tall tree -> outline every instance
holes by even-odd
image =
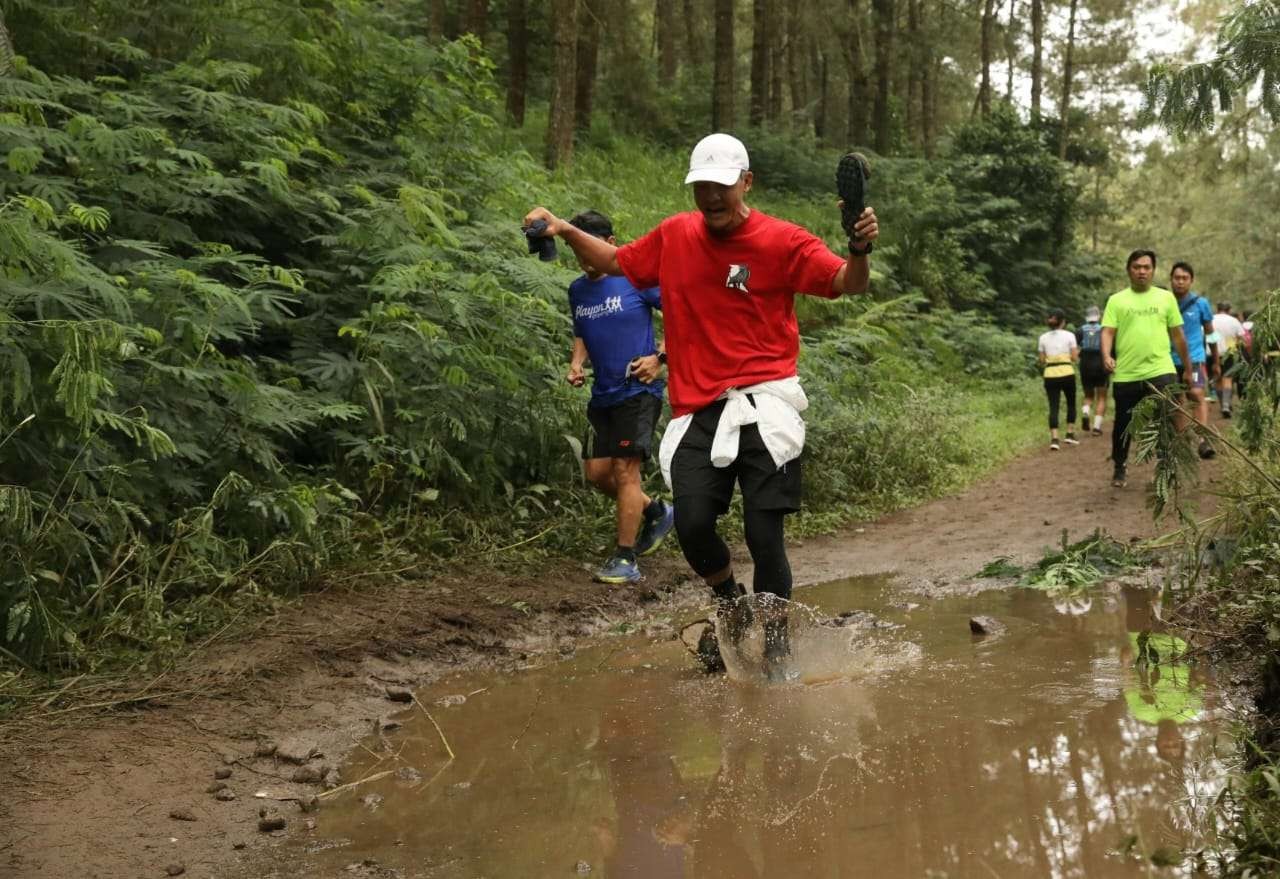
[[[785,51],[785,34],[786,0],[770,0],[768,21],[769,41],[769,97],[766,118],[775,124],[782,118],[786,72]]]
[[[1075,35],[1077,19],[1079,0],[1071,0],[1070,5],[1068,33],[1064,56],[1062,95],[1060,109],[1061,125],[1060,129],[1059,158],[1065,160],[1066,156],[1069,132],[1069,118],[1072,82],[1075,73],[1074,68]]]
[[[786,75],[790,90],[792,117],[798,124],[809,102],[807,74],[804,63],[806,41],[801,26],[802,18],[798,0],[786,0],[785,48],[786,68]]]
[[[931,45],[927,43],[921,48],[923,53],[920,114],[921,118],[921,146],[925,158],[932,158],[934,153],[934,136],[936,116],[936,96],[938,73],[935,64]]]
[[[892,141],[890,102],[892,85],[893,59],[893,39],[895,28],[895,0],[872,0],[876,29],[875,52],[875,67],[876,85],[874,106],[875,150],[884,155],[889,151]]]
[[[828,137],[830,128],[829,121],[832,114],[831,101],[830,77],[828,56],[819,45],[817,40],[811,44],[816,83],[818,91],[817,104],[814,116],[814,131],[816,138],[820,141],[825,141]]]
[[[487,35],[488,23],[488,0],[469,0],[463,24],[463,32],[473,34],[483,43]]]
[[[597,75],[600,35],[600,19],[597,13],[601,4],[596,0],[589,4],[584,0],[579,0],[578,25],[576,40],[575,108],[574,123],[576,129],[585,132],[590,131],[595,86]]]
[[[770,0],[753,0],[752,13],[753,29],[750,76],[749,121],[754,126],[759,126],[764,122],[768,108],[769,90],[770,36]]]
[[[1032,61],[1030,74],[1031,78],[1031,106],[1030,110],[1032,119],[1039,119],[1042,109],[1043,63],[1044,0],[1031,0]]]
[[[702,19],[698,13],[699,5],[696,0],[683,0],[685,33],[687,45],[687,57],[690,64],[696,64],[705,60],[705,42],[703,38],[704,29]]]
[[[846,139],[849,146],[868,143],[869,116],[868,112],[870,93],[862,35],[862,0],[848,0],[848,15],[839,19],[845,26],[839,28],[838,34],[846,67],[847,95]]]
[[[678,65],[678,57],[676,39],[678,18],[676,12],[676,0],[656,0],[654,13],[658,52],[658,81],[661,86],[671,86],[674,82]]]
[[[924,56],[922,44],[921,12],[922,0],[907,0],[907,63],[908,67],[905,124],[909,138],[917,138],[921,132],[920,115],[922,103],[919,97],[924,78],[922,61]]]
[[[1010,0],[1005,39],[1006,58],[1007,62],[1005,101],[1013,103],[1014,79],[1014,73],[1016,68],[1017,52],[1017,41],[1016,18],[1017,0]]]
[[[734,126],[735,95],[734,0],[715,0],[715,41],[712,107],[712,128],[717,131],[726,131]]]
[[[426,23],[425,28],[427,37],[434,40],[442,36],[444,32],[445,14],[445,0],[429,0],[427,7]]]
[[[507,111],[517,127],[523,127],[527,100],[528,56],[528,37],[527,0],[507,0],[507,40],[509,65],[507,95]]]
[[[980,114],[985,117],[990,115],[991,107],[991,65],[993,57],[993,35],[995,15],[995,0],[983,0],[980,30],[980,52],[981,76],[977,99],[977,104]]]
[[[552,76],[549,115],[546,139],[546,164],[551,168],[568,166],[572,160],[575,112],[577,55],[576,50],[578,0],[552,0],[553,42]]]

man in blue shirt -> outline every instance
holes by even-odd
[[[1189,356],[1192,362],[1192,383],[1188,390],[1188,400],[1196,421],[1204,427],[1208,421],[1208,404],[1205,391],[1209,385],[1209,364],[1212,364],[1213,378],[1216,382],[1220,372],[1217,344],[1206,344],[1206,338],[1214,333],[1212,308],[1206,300],[1191,289],[1194,279],[1194,270],[1188,262],[1176,262],[1171,269],[1171,286],[1183,318],[1183,328]],[[1204,459],[1213,458],[1215,451],[1207,438],[1202,437],[1199,446],[1199,456]],[[1175,349],[1171,355],[1180,374],[1183,370],[1181,359]],[[1186,416],[1179,415],[1179,430],[1186,427]]]
[[[567,381],[577,387],[585,383],[584,363],[590,360],[595,374],[587,413],[591,428],[584,451],[584,471],[588,480],[617,503],[617,547],[595,576],[598,581],[611,584],[633,582],[641,578],[636,557],[654,551],[674,525],[674,509],[662,500],[649,498],[642,489],[641,465],[649,455],[662,405],[665,382],[659,377],[667,357],[653,332],[652,311],[662,309],[659,289],[636,290],[623,276],[604,275],[582,264],[585,274],[572,282],[568,291],[574,331],[573,351]],[[573,217],[570,224],[613,245],[614,233],[608,218],[592,210]]]

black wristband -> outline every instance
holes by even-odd
[[[874,247],[874,242],[869,241],[865,243],[865,247],[860,249],[855,246],[853,241],[848,241],[848,248],[851,255],[856,256],[866,256],[870,254]]]
[[[656,355],[660,364],[665,366],[667,363],[667,355],[665,351],[657,352]]]

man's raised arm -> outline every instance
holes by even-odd
[[[623,274],[616,259],[617,247],[562,220],[543,207],[536,207],[524,217],[524,227],[527,228],[540,219],[548,224],[543,236],[547,237],[560,236],[584,265],[604,274],[617,275]]]
[[[878,238],[878,223],[873,208],[866,207],[855,226],[855,238],[850,243],[850,251],[845,266],[839,269],[832,283],[832,292],[841,295],[854,295],[866,292],[869,286],[870,274],[868,255],[872,245]],[[855,242],[861,253],[854,250]]]

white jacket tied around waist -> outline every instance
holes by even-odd
[[[720,468],[728,467],[738,456],[741,427],[756,423],[764,444],[778,468],[801,455],[805,440],[805,425],[800,413],[807,409],[808,401],[798,378],[794,377],[770,381],[742,388],[729,388],[719,399],[727,400],[717,425],[710,456],[713,465]],[[664,479],[671,488],[671,462],[692,421],[693,414],[687,414],[671,420],[665,432],[660,446],[659,459]]]

